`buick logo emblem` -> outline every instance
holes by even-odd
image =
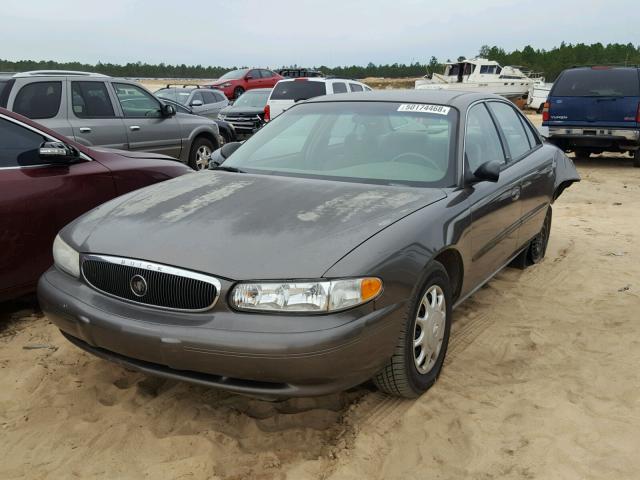
[[[140,275],[135,274],[130,280],[130,288],[134,295],[138,297],[142,297],[146,295],[148,287],[145,278]]]

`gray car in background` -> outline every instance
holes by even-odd
[[[162,99],[171,100],[189,108],[195,114],[205,116],[213,119],[217,118],[219,112],[224,108],[229,105],[229,101],[223,93],[209,88],[202,88],[198,85],[189,86],[186,84],[180,88],[172,87],[170,83],[166,88],[159,89],[153,94]]]
[[[180,160],[195,169],[207,168],[211,153],[222,144],[217,124],[210,119],[195,115],[177,113],[175,107],[164,104],[150,92],[136,82],[93,73],[66,71],[34,71],[0,77],[0,106],[19,113],[87,146],[102,146],[126,150],[151,152],[169,155]]]

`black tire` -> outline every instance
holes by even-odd
[[[544,104],[541,104],[536,111],[537,114],[542,114],[544,108]]]
[[[236,100],[245,92],[244,88],[240,87],[236,87],[234,90],[233,95],[233,99]]]
[[[209,164],[209,159],[204,160],[202,154],[206,151],[208,151],[209,158],[215,149],[215,147],[212,141],[205,137],[197,137],[192,145],[189,157],[188,165],[195,170],[203,170],[208,168]]]
[[[530,265],[536,264],[541,262],[545,256],[550,235],[552,218],[552,208],[549,207],[540,232],[531,241],[527,250],[527,259]]]
[[[636,168],[640,168],[640,149],[636,149],[633,156],[633,166]]]
[[[591,153],[591,151],[587,149],[575,149],[574,152],[575,158],[589,158]]]
[[[530,266],[541,262],[545,255],[550,235],[552,219],[552,208],[549,206],[540,232],[531,240],[527,246],[510,264],[511,267],[521,269],[525,269]]]
[[[441,372],[448,345],[451,325],[452,311],[452,296],[449,277],[443,265],[434,261],[428,268],[425,274],[426,279],[405,312],[404,322],[393,354],[387,365],[372,379],[378,389],[392,395],[408,398],[416,398],[430,388],[435,382]],[[418,314],[425,308],[422,303],[423,297],[428,301],[433,298],[428,295],[436,285],[440,290],[444,298],[444,333],[439,351],[432,366],[428,371],[421,373],[416,364],[416,355],[419,350],[414,345],[415,335],[421,331],[416,326]]]

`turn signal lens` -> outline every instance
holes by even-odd
[[[377,278],[366,278],[361,280],[360,291],[361,289],[361,300],[366,301],[377,296],[381,292],[382,288],[382,281]]]

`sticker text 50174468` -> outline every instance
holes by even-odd
[[[403,112],[430,113],[443,115],[447,115],[452,107],[440,105],[426,104],[401,104],[396,111]]]

